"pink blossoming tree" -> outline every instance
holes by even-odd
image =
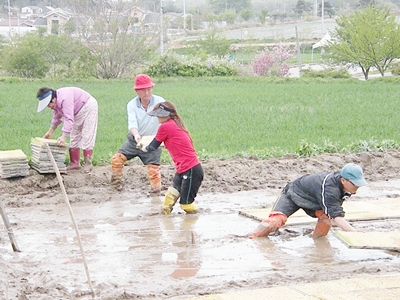
[[[291,48],[289,45],[285,45],[281,43],[276,46],[272,47],[272,49],[266,48],[256,56],[255,60],[251,63],[253,68],[254,74],[260,76],[264,76],[285,77],[289,75],[289,66],[284,62],[290,58],[294,56],[295,48]]]

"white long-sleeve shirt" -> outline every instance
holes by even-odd
[[[155,135],[159,126],[158,119],[155,117],[148,116],[146,113],[152,111],[154,107],[157,103],[163,102],[166,100],[161,97],[156,95],[152,95],[148,107],[146,111],[141,104],[140,100],[138,96],[133,99],[127,104],[128,124],[128,130],[130,131],[131,128],[136,128],[141,136],[151,135]]]

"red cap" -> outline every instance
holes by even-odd
[[[154,84],[149,76],[145,74],[140,74],[135,77],[135,84],[134,89],[137,90],[149,88],[153,87],[156,84]]]

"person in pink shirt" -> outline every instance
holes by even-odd
[[[143,152],[150,152],[156,150],[163,142],[175,165],[176,172],[172,183],[172,187],[168,188],[162,205],[161,212],[166,215],[171,214],[173,207],[179,198],[180,207],[188,214],[197,213],[197,209],[194,204],[195,198],[203,180],[204,174],[200,161],[193,146],[193,142],[188,131],[185,126],[182,118],[178,115],[175,105],[170,102],[162,102],[155,105],[153,109],[148,115],[157,117],[160,124],[156,136],[149,145],[141,148]]]
[[[68,171],[81,169],[80,160],[80,149],[83,149],[84,163],[83,171],[88,174],[92,169],[92,156],[96,138],[98,119],[98,107],[97,100],[86,91],[77,87],[64,87],[56,90],[45,87],[38,89],[37,96],[38,101],[37,113],[41,112],[47,107],[53,110],[53,115],[50,128],[44,135],[43,138],[50,139],[58,126],[63,122],[62,134],[57,140],[58,146],[65,146],[68,134],[70,138],[69,152],[70,158],[70,163],[67,168]]]

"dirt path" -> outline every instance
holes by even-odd
[[[74,173],[63,175],[64,183],[78,223],[85,253],[97,299],[181,299],[196,295],[301,283],[314,281],[395,273],[400,269],[400,256],[398,252],[349,249],[331,234],[317,242],[310,238],[313,226],[290,227],[280,230],[279,235],[251,241],[247,236],[258,224],[254,220],[238,215],[240,209],[260,208],[272,203],[280,190],[287,182],[303,174],[338,169],[346,163],[355,162],[362,165],[369,185],[361,189],[353,201],[386,197],[397,199],[400,195],[400,151],[390,151],[383,153],[368,153],[353,155],[322,155],[311,158],[288,157],[263,161],[248,159],[236,159],[202,162],[206,177],[196,200],[201,213],[188,217],[178,208],[168,217],[157,214],[162,197],[148,197],[145,169],[139,162],[133,162],[125,168],[124,190],[116,193],[109,185],[109,166],[96,166],[91,174]],[[13,253],[5,230],[0,231],[0,299],[91,299],[75,232],[55,175],[40,175],[33,171],[27,178],[0,180],[1,195],[22,253]],[[376,222],[364,222],[353,225],[366,230],[400,230],[400,220],[388,220]],[[174,171],[172,165],[162,165],[164,189],[171,182]]]

